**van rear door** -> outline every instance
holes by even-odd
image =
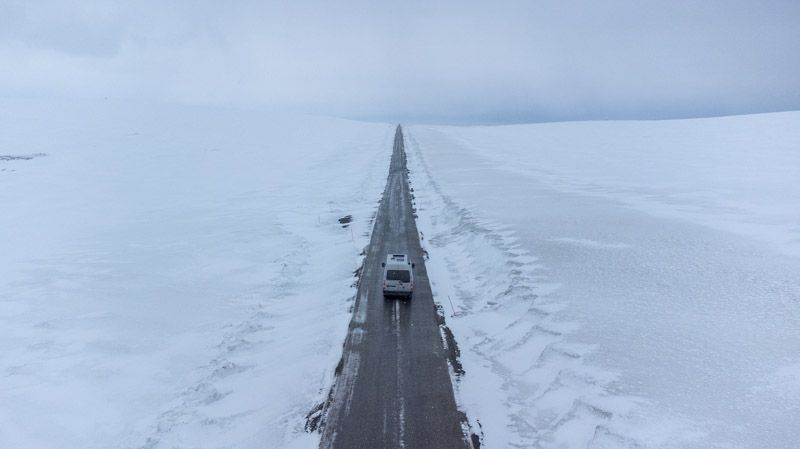
[[[384,291],[392,293],[401,293],[406,294],[411,292],[412,288],[412,284],[411,273],[409,269],[398,267],[393,267],[386,270],[386,273],[384,283]]]

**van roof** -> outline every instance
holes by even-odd
[[[386,261],[387,265],[392,264],[408,264],[408,258],[406,254],[389,254],[387,255],[387,259]]]

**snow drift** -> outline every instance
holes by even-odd
[[[800,112],[706,119],[644,122],[587,122],[488,127],[409,127],[407,152],[435,298],[456,316],[447,320],[459,343],[465,373],[456,383],[459,400],[475,427],[483,430],[485,447],[598,448],[670,447],[691,448],[791,448],[800,440],[800,376],[800,275]]]
[[[317,436],[303,432],[304,414],[326,395],[349,323],[353,278],[385,180],[394,127],[322,118],[265,114],[259,112],[138,104],[4,101],[0,114],[0,155],[11,156],[0,160],[0,227],[4,232],[0,261],[0,447],[37,448],[314,447]],[[346,228],[338,220],[346,214],[354,217]]]

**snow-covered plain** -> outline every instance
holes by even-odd
[[[47,102],[4,100],[0,109],[0,301],[0,448],[214,448],[315,447],[318,436],[303,432],[304,415],[327,394],[350,317],[353,277],[386,178],[394,127],[322,118],[284,116],[248,111],[105,102]],[[348,214],[355,219],[346,229],[337,220]]]
[[[349,321],[353,279],[386,178],[394,126],[244,111],[108,102],[6,101],[0,107],[0,324],[0,447],[49,448],[316,447],[317,435],[303,432],[304,415],[327,394]],[[563,123],[496,127],[412,127],[406,130],[408,159],[434,292],[445,310],[457,309],[447,321],[459,341],[465,373],[456,383],[458,399],[488,448],[674,447],[679,448],[795,448],[800,433],[800,112],[684,121]],[[352,214],[355,220],[345,229],[337,219]]]
[[[486,448],[530,447],[553,448],[659,447],[690,448],[797,448],[800,437],[800,112],[675,121],[586,122],[487,127],[410,127],[407,131],[407,152],[424,244],[430,255],[428,269],[437,301],[449,312],[451,299],[457,313],[447,321],[458,341],[466,374],[456,382],[459,400],[476,429],[482,429]]]

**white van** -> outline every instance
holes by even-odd
[[[384,267],[383,280],[383,293],[384,297],[399,296],[411,298],[413,291],[413,275],[412,268],[414,268],[414,264],[410,263],[407,254],[389,254],[382,266]]]

